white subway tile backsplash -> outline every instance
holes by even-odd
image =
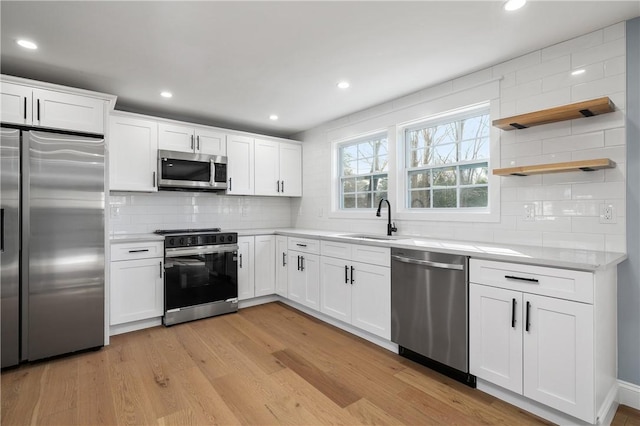
[[[613,111],[613,112],[586,118],[582,118],[571,120],[571,130],[572,134],[580,134],[609,129],[620,128],[624,128],[624,121],[625,119],[623,111],[618,110]]]
[[[571,92],[569,87],[542,93],[537,95],[517,99],[516,108],[519,114],[545,109],[570,103],[571,99]]]
[[[558,138],[552,138],[542,141],[542,152],[546,154],[564,152],[569,152],[579,150],[598,148],[604,147],[604,132],[594,132],[592,133],[579,135],[575,135]]]
[[[625,230],[624,221],[620,220],[615,223],[600,223],[599,217],[574,217],[572,220],[571,231],[574,233],[595,234],[610,235],[625,235]]]
[[[601,251],[605,249],[605,236],[596,234],[577,234],[569,232],[543,232],[543,247],[565,248],[583,250],[590,250]]]
[[[501,155],[502,159],[509,158],[525,156],[534,156],[542,154],[542,141],[538,140],[536,141],[528,141],[520,143],[505,145],[501,146]]]
[[[622,253],[627,253],[626,240],[626,235],[619,235],[605,234],[605,250],[608,251]]]
[[[620,182],[603,182],[605,183],[600,183],[578,184],[572,185],[571,192],[572,190],[572,198],[576,200],[605,199],[625,199],[626,191],[625,185],[621,185]]]
[[[604,67],[604,63],[601,62],[581,68],[586,71],[578,75],[572,75],[570,71],[560,73],[549,76],[543,79],[542,92],[548,92],[595,80],[601,79],[605,76]]]
[[[583,200],[561,201],[558,200],[554,201],[544,201],[542,209],[545,216],[599,216],[600,206],[604,201],[602,200]]]
[[[487,68],[464,76],[459,78],[454,79],[452,82],[452,87],[453,91],[461,90],[467,88],[475,86],[479,84],[485,83],[493,78],[492,76],[491,69]]]
[[[571,61],[570,55],[565,55],[533,66],[516,71],[516,84],[521,85],[528,82],[541,80],[542,78],[563,72],[567,73],[570,69]]]
[[[524,217],[518,217],[517,222],[517,229],[520,231],[532,231],[555,232],[560,232],[571,228],[571,222],[572,218],[560,216],[536,216],[534,220],[532,221],[525,220]]]
[[[536,51],[530,53],[494,66],[492,68],[492,73],[493,77],[500,77],[510,73],[515,72],[520,69],[529,67],[540,63],[541,59],[541,55],[540,51]]]
[[[501,93],[501,102],[507,102],[520,99],[537,95],[542,92],[542,82],[539,78],[535,80],[526,82],[512,87],[506,88],[502,88]]]
[[[624,163],[626,156],[626,146],[613,146],[611,147],[605,147],[597,149],[577,150],[572,153],[572,161],[586,160],[596,158],[608,158],[618,163]]]
[[[551,46],[541,50],[541,61],[548,61],[559,56],[569,55],[578,52],[590,49],[603,43],[603,30],[598,30]]]
[[[493,232],[494,242],[497,243],[523,245],[542,246],[542,232],[538,231],[521,231],[499,230]]]
[[[576,68],[581,67],[615,57],[625,55],[626,46],[626,42],[624,38],[619,38],[606,43],[601,44],[585,50],[572,53],[571,58],[571,67]]]
[[[614,129],[609,129],[605,131],[605,146],[609,146],[626,145],[626,134],[624,128],[616,128]]]
[[[626,74],[617,74],[609,77],[584,83],[573,86],[571,90],[571,102],[577,102],[602,97],[612,93],[623,92],[626,86]]]
[[[572,200],[572,185],[551,185],[548,186],[518,187],[518,200],[525,201],[534,201],[557,200]]]
[[[604,75],[607,77],[619,74],[622,74],[626,72],[626,56],[619,56],[605,61],[604,66]]]
[[[589,172],[579,171],[559,173],[553,173],[545,174],[543,178],[543,185],[584,184],[605,182],[603,169]]]
[[[625,37],[626,23],[623,21],[605,28],[603,30],[603,40],[605,43],[607,42]]]
[[[566,122],[562,122],[558,123],[548,124],[547,125],[531,127],[526,129],[516,130],[514,132],[518,143],[537,140],[541,140],[566,136],[571,135],[571,129]]]

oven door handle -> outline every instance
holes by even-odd
[[[238,245],[232,244],[227,245],[215,246],[205,246],[182,248],[167,248],[165,251],[165,257],[170,258],[184,256],[206,254],[221,253],[234,252],[239,249]]]

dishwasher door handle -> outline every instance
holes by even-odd
[[[404,263],[414,264],[419,265],[438,268],[445,269],[460,270],[464,270],[464,265],[460,264],[453,264],[437,262],[416,259],[395,255],[391,255],[392,259],[394,259]]]

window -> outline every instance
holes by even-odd
[[[404,133],[405,139],[407,194],[407,209],[475,209],[487,210],[489,203],[488,197],[489,189],[488,163],[490,154],[490,116],[487,108],[441,119],[426,122],[406,128]]]
[[[379,134],[354,141],[350,141],[339,145],[338,153],[339,163],[340,210],[363,209],[371,209],[379,203],[380,199],[387,197],[388,181],[388,147],[386,134]]]

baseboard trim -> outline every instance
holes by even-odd
[[[110,326],[109,334],[112,336],[139,330],[157,326],[162,325],[162,317],[156,317],[158,318],[153,318],[130,322],[122,324],[114,325]]]
[[[618,379],[618,404],[628,406],[637,410],[640,410],[640,386],[627,382]]]

